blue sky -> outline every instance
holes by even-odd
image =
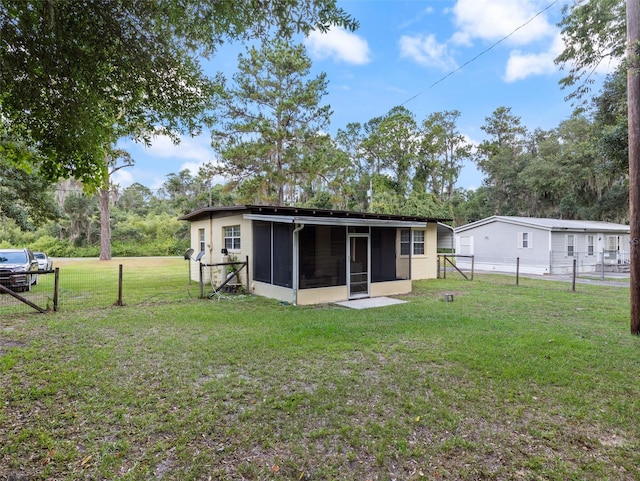
[[[461,113],[458,124],[459,131],[476,144],[485,138],[481,126],[497,107],[511,107],[512,114],[521,117],[523,125],[532,130],[536,128],[551,129],[571,115],[572,106],[563,99],[568,94],[557,83],[563,74],[552,60],[562,51],[563,45],[557,25],[564,5],[572,2],[568,0],[397,0],[344,0],[337,3],[360,22],[360,29],[352,33],[334,27],[328,34],[313,33],[303,41],[313,62],[312,76],[325,71],[329,81],[328,94],[322,102],[331,106],[333,113],[329,131],[333,134],[351,122],[364,122],[386,113],[395,106],[403,105],[411,111],[419,123],[433,112],[457,110]],[[208,135],[207,131],[198,137],[185,139],[175,148],[167,138],[156,137],[150,149],[127,141],[121,143],[137,162],[134,167],[120,170],[114,180],[124,188],[135,181],[155,190],[166,180],[166,175],[186,168],[196,172],[200,164],[216,160]],[[245,49],[238,45],[227,45],[206,65],[209,72],[222,71],[230,78],[237,66],[237,55]],[[483,177],[470,162],[463,169],[456,186],[469,189],[480,186]],[[614,66],[606,65],[593,76],[598,81]]]

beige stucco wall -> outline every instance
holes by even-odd
[[[307,305],[342,301],[347,300],[348,294],[347,286],[337,286],[333,287],[328,287],[309,289],[302,289],[298,290],[297,301],[297,305]]]
[[[411,293],[412,289],[412,280],[401,280],[399,281],[393,281],[374,283],[371,284],[370,297],[376,297],[392,295],[403,294]]]
[[[211,219],[200,220],[192,222],[191,227],[191,246],[194,250],[193,258],[197,255],[200,249],[199,230],[204,228],[205,236],[205,254],[200,261],[204,264],[211,264],[224,262],[223,255],[220,250],[224,247],[224,227],[240,225],[241,249],[229,251],[229,255],[237,257],[237,261],[244,261],[247,256],[252,256],[253,233],[251,221],[244,219],[242,214],[237,214]],[[192,260],[191,273],[191,279],[199,281],[199,263]],[[246,270],[240,272],[241,284],[246,285]],[[210,277],[205,273],[205,281],[209,283]]]
[[[412,280],[429,279],[437,278],[437,223],[433,222],[428,224],[425,231],[425,255],[413,255],[411,259],[412,262],[411,271]]]
[[[283,302],[294,303],[294,298],[293,289],[269,284],[257,281],[251,282],[251,293],[257,295],[278,300]]]

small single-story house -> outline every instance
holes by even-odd
[[[437,277],[437,222],[449,220],[423,217],[352,212],[305,208],[249,205],[240,206],[206,207],[179,217],[191,223],[191,246],[198,254],[192,261],[191,277],[196,281],[199,276],[198,262],[207,265],[222,262],[232,256],[240,260],[249,259],[249,279],[243,278],[242,283],[248,285],[252,293],[300,305],[339,301],[358,298],[399,294],[411,292],[413,280]]]
[[[573,272],[573,263],[575,259],[578,272],[592,272],[604,270],[617,270],[629,265],[630,229],[628,225],[596,221],[571,220],[504,216],[494,216],[455,228],[456,246],[456,254],[462,256],[473,256],[474,268],[480,270],[507,272],[515,272],[518,260],[520,272],[532,274],[564,274]],[[470,268],[471,258],[458,257],[456,262],[459,267]]]

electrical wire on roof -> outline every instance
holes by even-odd
[[[554,1],[541,10],[514,30],[491,45],[474,57],[467,61],[457,68],[453,70],[429,86],[430,89],[442,82],[452,75],[461,70],[466,66],[473,62],[486,53],[493,49],[516,33],[552,7],[559,1],[555,0]],[[426,91],[422,91],[400,104],[403,106]]]

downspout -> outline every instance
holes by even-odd
[[[553,232],[551,229],[549,232],[548,242],[549,262],[549,267],[548,274],[551,275],[553,274]]]
[[[208,246],[209,250],[209,258],[208,263],[213,263],[213,250],[214,246],[213,237],[213,215],[210,211],[209,220],[209,242]],[[206,239],[205,240],[205,246],[207,246]]]
[[[299,280],[299,248],[298,233],[304,228],[304,224],[297,224],[293,232],[293,250],[292,281],[293,293],[292,304],[297,306],[297,299]]]

